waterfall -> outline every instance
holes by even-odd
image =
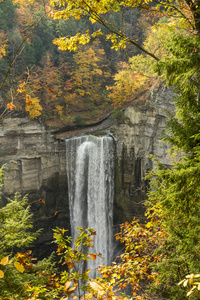
[[[66,142],[67,164],[68,188],[70,211],[70,217],[72,237],[73,241],[77,235],[77,227],[87,228],[90,227],[96,230],[97,234],[94,238],[94,248],[90,251],[93,253],[100,253],[103,255],[103,259],[98,257],[96,261],[90,261],[87,267],[93,271],[93,276],[95,273],[94,269],[101,264],[109,265],[111,261],[113,245],[112,246],[113,233],[112,235],[113,213],[114,185],[114,150],[113,139],[107,136],[99,137],[89,135],[75,138],[67,139]]]

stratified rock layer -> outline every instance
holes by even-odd
[[[122,123],[116,125],[111,128],[116,141],[116,171],[115,184],[116,188],[115,197],[115,204],[114,219],[115,225],[125,221],[131,221],[133,217],[139,217],[143,216],[144,208],[143,203],[146,197],[146,192],[148,183],[144,178],[145,174],[151,169],[153,168],[153,163],[149,155],[153,155],[166,166],[171,166],[171,161],[168,153],[169,145],[162,142],[161,140],[166,127],[166,123],[169,113],[174,113],[174,106],[173,104],[174,94],[171,89],[166,88],[161,85],[149,91],[149,95],[144,105],[138,103],[129,107],[125,110]]]
[[[28,194],[34,216],[35,229],[43,228],[43,232],[38,240],[38,244],[47,245],[51,243],[52,239],[52,229],[57,226],[69,228],[69,213],[67,191],[66,162],[66,156],[65,143],[60,140],[56,140],[51,132],[47,130],[44,126],[37,121],[24,118],[11,118],[3,121],[0,127],[0,145],[1,143],[0,155],[1,165],[6,164],[6,172],[4,184],[4,194],[1,205],[6,203],[6,197],[18,192],[23,195]]]

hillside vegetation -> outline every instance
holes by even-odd
[[[50,126],[62,126],[78,124],[88,124],[97,122],[107,116],[113,109],[113,103],[117,105],[132,100],[136,86],[130,87],[133,82],[132,72],[129,76],[130,82],[125,84],[122,79],[118,85],[117,91],[122,87],[126,99],[124,100],[116,94],[115,82],[120,75],[114,75],[122,70],[122,74],[130,68],[128,62],[129,57],[139,53],[140,51],[129,46],[118,51],[111,49],[111,43],[106,41],[106,38],[100,36],[97,40],[93,39],[90,44],[82,45],[74,51],[62,51],[53,44],[53,40],[62,36],[70,36],[75,35],[77,31],[81,33],[94,27],[98,30],[98,26],[90,24],[88,18],[84,17],[79,21],[72,18],[66,21],[61,19],[53,21],[49,16],[53,12],[48,1],[8,0],[0,2],[0,13],[1,17],[0,28],[0,39],[1,43],[0,56],[0,78],[1,84],[0,93],[2,108],[6,108],[6,104],[12,103],[16,106],[8,108],[27,115],[32,118],[39,117]],[[149,19],[139,10],[132,12],[129,8],[123,12],[123,26],[132,37],[142,43],[147,33],[147,29],[153,21]],[[120,26],[122,15],[119,11],[116,15],[111,13],[109,17],[110,22],[114,22]]]

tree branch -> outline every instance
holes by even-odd
[[[133,44],[135,46],[143,52],[157,61],[159,61],[159,58],[155,56],[155,55],[144,48],[137,43],[133,40],[131,39],[123,33],[113,26],[113,24],[111,24],[101,17],[99,14],[92,10],[92,9],[84,0],[85,5],[89,8],[89,11],[85,10],[85,11],[88,15],[111,32],[115,34],[119,37],[123,39],[129,43]]]
[[[10,72],[11,68],[17,57],[19,52],[21,51],[22,47],[26,41],[30,36],[33,32],[36,27],[37,27],[41,20],[45,17],[47,13],[46,13],[40,17],[40,18],[30,31],[23,41],[21,43],[17,49],[10,63],[9,62],[9,66],[5,76],[4,77],[3,81],[0,87],[0,91],[2,89]]]

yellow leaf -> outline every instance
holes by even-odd
[[[28,113],[29,111],[29,117],[31,118],[35,118],[39,116],[40,114],[41,116],[41,112],[39,112],[43,109],[42,108],[40,104],[39,105],[40,99],[36,97],[34,98],[30,98],[29,94],[28,96],[27,94],[26,101],[26,105],[25,109]]]
[[[101,292],[103,291],[103,287],[98,283],[95,281],[90,281],[89,283],[90,287],[96,291]]]
[[[185,280],[183,284],[184,287],[186,287],[188,283],[188,280]]]
[[[187,294],[187,296],[190,296],[196,288],[197,287],[192,287],[192,288]]]
[[[0,270],[0,279],[4,278],[4,272]]]
[[[67,281],[64,286],[64,290],[68,290],[69,286],[70,288],[71,282],[72,281]]]
[[[152,223],[150,222],[149,221],[146,225],[146,228],[151,228],[152,227]]]
[[[24,266],[18,262],[15,262],[14,265],[17,270],[21,273],[25,272],[24,271]]]
[[[8,255],[7,257],[2,258],[0,264],[5,266],[6,265],[8,264],[9,259]]]
[[[68,290],[68,293],[72,293],[76,288],[76,286],[72,287]]]

